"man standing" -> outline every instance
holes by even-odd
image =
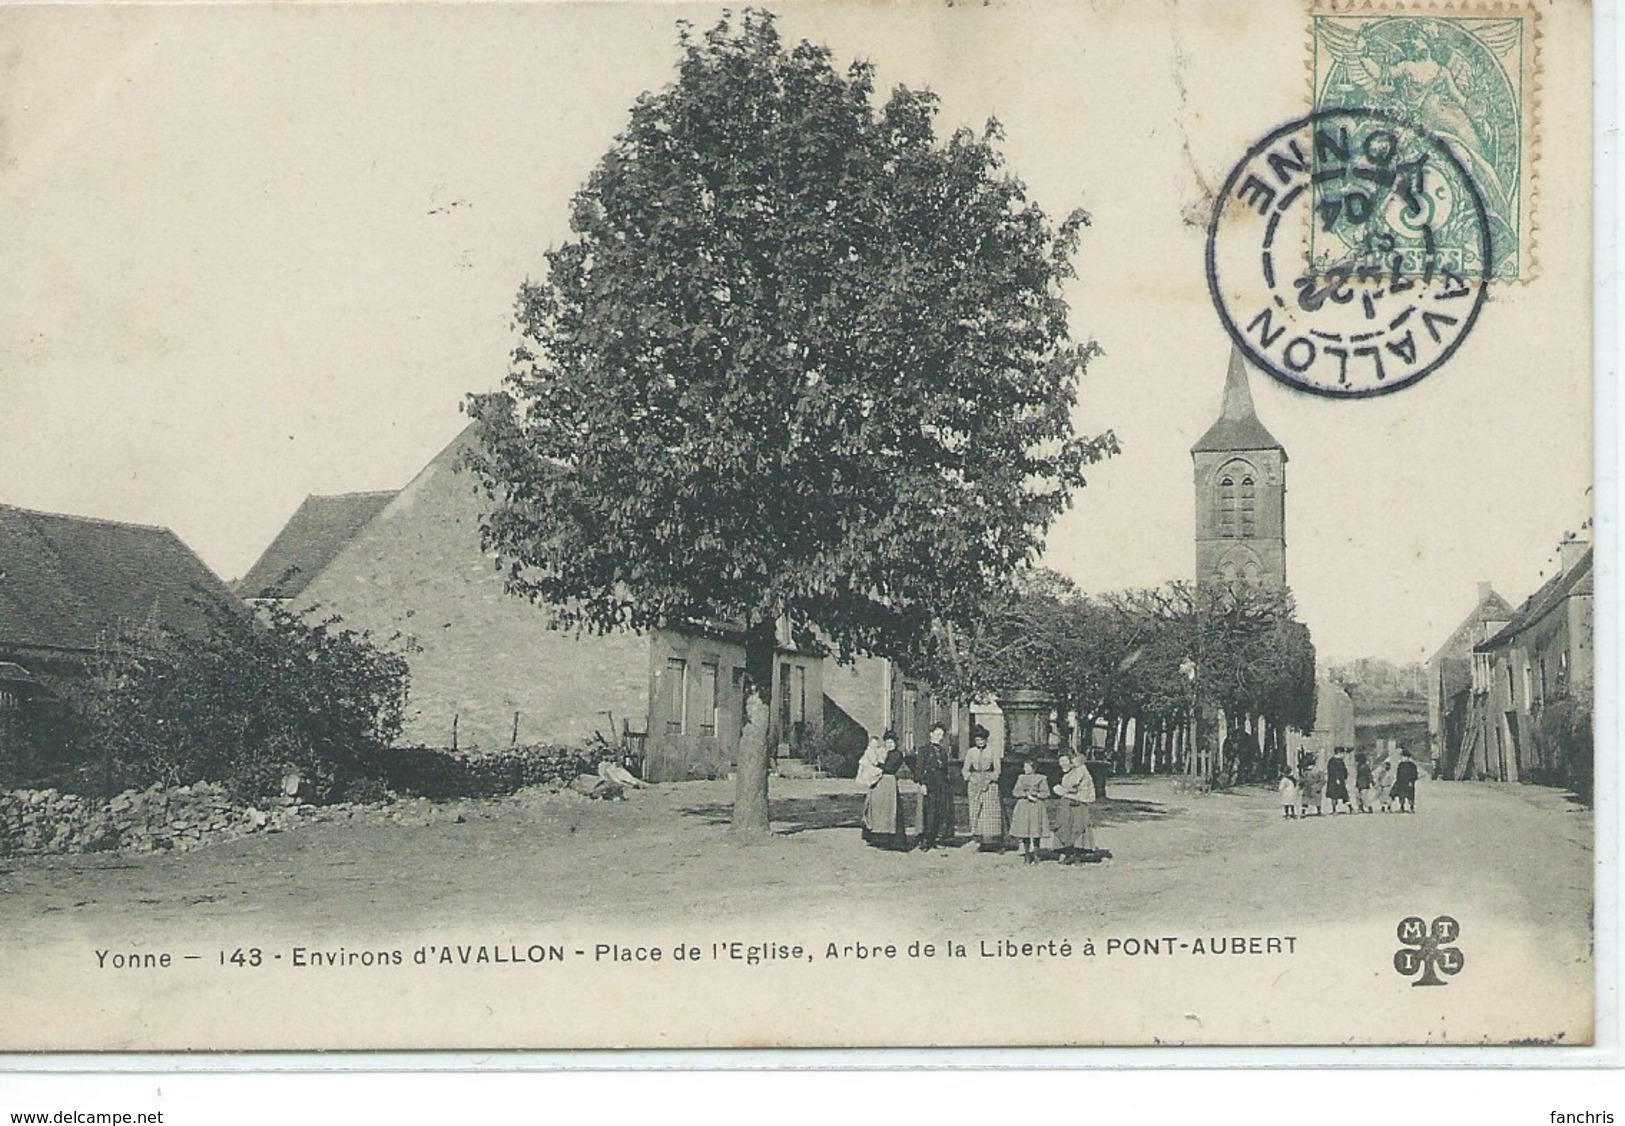
[[[919,846],[923,852],[951,842],[955,833],[952,778],[949,750],[945,742],[946,728],[942,722],[931,724],[928,743],[917,753],[914,773],[921,790],[921,823]]]

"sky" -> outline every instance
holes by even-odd
[[[508,367],[514,294],[567,232],[568,201],[621,126],[635,97],[673,77],[678,18],[709,26],[717,6],[604,4],[0,8],[0,389],[0,503],[169,526],[226,579],[244,573],[306,495],[401,487],[463,428],[463,396],[497,386]],[[1307,108],[1307,31],[1298,2],[1125,3],[1025,3],[949,8],[920,3],[780,5],[781,31],[875,63],[878,87],[929,86],[942,97],[941,131],[999,118],[1009,167],[1053,216],[1082,205],[1091,215],[1070,296],[1074,333],[1104,348],[1082,382],[1077,427],[1118,433],[1124,453],[1098,467],[1051,533],[1045,561],[1093,593],[1189,577],[1193,566],[1190,446],[1216,417],[1230,346],[1202,283],[1203,239],[1211,192],[1251,143]],[[1324,659],[1424,660],[1472,608],[1480,579],[1518,603],[1552,573],[1556,543],[1590,515],[1591,432],[1589,56],[1563,52],[1586,7],[1546,8],[1540,113],[1569,127],[1537,141],[1536,276],[1495,288],[1471,336],[1446,367],[1399,394],[1347,403],[1306,396],[1253,373],[1257,413],[1288,450],[1288,578]]]

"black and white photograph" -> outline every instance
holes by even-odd
[[[1593,466],[1592,8],[1584,2],[765,2],[755,7],[675,3],[0,5],[0,388],[0,970],[5,1052],[1519,1045],[1554,1057],[1596,1042],[1596,769],[1598,528]]]

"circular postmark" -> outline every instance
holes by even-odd
[[[1286,124],[1258,142],[1229,175],[1215,203],[1207,238],[1206,267],[1210,294],[1231,338],[1257,365],[1289,386],[1331,397],[1377,396],[1411,385],[1445,363],[1469,334],[1485,298],[1490,271],[1490,228],[1481,194],[1464,166],[1443,141],[1397,115],[1366,107],[1327,109]]]

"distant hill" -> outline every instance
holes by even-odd
[[[1391,740],[1410,749],[1420,758],[1426,755],[1428,714],[1426,692],[1425,667],[1419,663],[1400,665],[1378,658],[1365,658],[1329,668],[1329,677],[1347,690],[1354,705],[1357,747],[1367,750],[1383,740]]]

